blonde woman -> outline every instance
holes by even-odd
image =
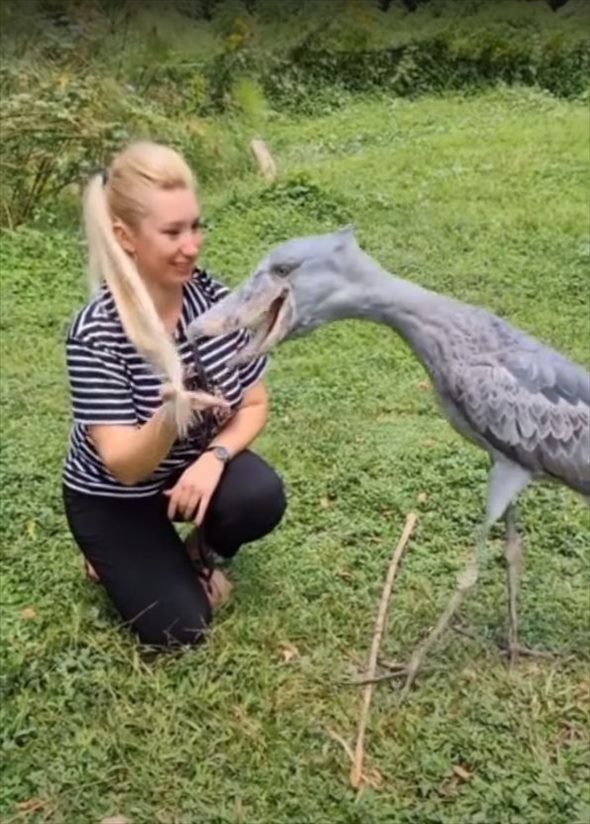
[[[244,544],[264,536],[280,522],[286,506],[282,483],[276,472],[248,448],[265,426],[269,404],[263,378],[267,360],[259,359],[239,368],[226,367],[226,362],[248,339],[244,331],[190,345],[185,332],[192,319],[229,291],[196,265],[203,241],[199,201],[193,174],[184,159],[169,147],[139,141],[122,150],[104,174],[92,178],[83,199],[90,279],[96,293],[71,324],[66,344],[67,364],[72,400],[73,424],[63,478],[65,510],[71,532],[86,561],[89,574],[102,583],[119,614],[145,644],[161,647],[198,643],[211,620],[212,610],[229,594],[226,576],[206,563],[212,552],[228,559]],[[173,522],[194,520],[196,531],[187,548]]]

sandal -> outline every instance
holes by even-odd
[[[211,548],[206,543],[203,538],[201,529],[195,528],[188,535],[185,540],[185,545],[190,560],[198,574],[205,580],[209,580],[215,569]]]
[[[225,574],[220,569],[214,569],[208,579],[201,579],[206,590],[211,606],[213,610],[217,609],[229,600],[233,586]]]
[[[233,586],[225,574],[214,566],[213,551],[203,539],[202,533],[196,528],[190,532],[185,541],[187,552],[194,568],[207,593],[212,608],[217,609],[229,599]]]

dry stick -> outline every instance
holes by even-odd
[[[266,144],[262,139],[254,138],[250,144],[250,148],[255,158],[261,173],[268,182],[273,182],[277,176],[277,170],[275,162]]]
[[[356,790],[360,787],[362,776],[362,765],[364,753],[364,739],[367,723],[370,703],[374,689],[374,680],[379,649],[383,633],[387,609],[394,581],[400,560],[406,545],[416,523],[417,517],[413,512],[407,515],[405,527],[399,542],[393,554],[387,574],[381,599],[379,606],[366,675],[368,679],[372,679],[366,684],[363,696],[363,704],[359,721],[354,760],[350,775],[351,784]]]

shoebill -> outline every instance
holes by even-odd
[[[276,247],[259,264],[251,277],[225,298],[192,322],[189,332],[193,337],[222,335],[242,326],[254,330],[250,341],[233,362],[244,362],[294,337],[306,335],[322,325],[351,318],[389,325],[405,340],[430,377],[443,414],[460,434],[489,453],[491,460],[485,518],[477,531],[473,555],[458,578],[456,590],[435,627],[410,658],[403,695],[408,691],[428,650],[450,623],[467,591],[474,586],[485,554],[486,539],[494,522],[505,518],[509,622],[508,651],[513,664],[519,651],[517,603],[521,568],[521,542],[517,527],[517,499],[524,488],[536,479],[548,479],[565,485],[588,499],[590,495],[590,375],[584,368],[488,311],[442,295],[388,273],[357,244],[352,227],[334,233],[296,238]]]

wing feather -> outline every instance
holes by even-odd
[[[449,395],[476,434],[506,456],[537,474],[545,474],[561,481],[582,494],[590,495],[590,375],[583,369],[567,360],[554,351],[523,336],[493,352],[487,351],[484,357],[472,349],[470,357],[453,359],[453,366],[447,376]]]

